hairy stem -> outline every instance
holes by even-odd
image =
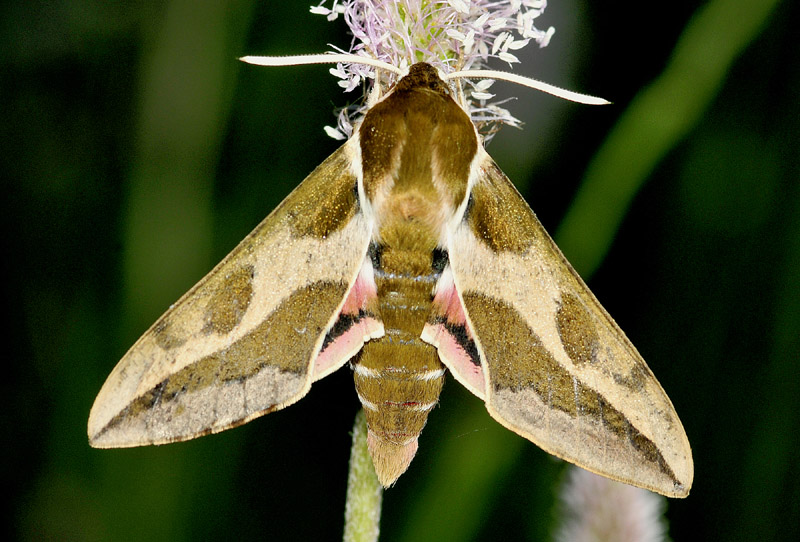
[[[367,448],[367,432],[366,419],[362,409],[356,416],[353,427],[353,442],[351,451],[345,512],[345,525],[343,541],[348,542],[373,542],[378,540],[380,528],[380,519],[383,488],[379,482]]]

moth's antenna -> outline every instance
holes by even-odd
[[[297,55],[287,56],[246,56],[238,59],[250,64],[264,66],[282,66],[315,64],[334,63],[349,63],[365,65],[375,67],[395,74],[401,77],[405,75],[404,71],[390,64],[376,59],[352,54],[340,53],[326,53],[322,54]]]
[[[477,78],[503,80],[525,86],[548,93],[555,96],[575,102],[592,105],[604,105],[612,103],[600,98],[574,92],[530,78],[507,72],[488,70],[464,70],[443,75],[443,79],[448,80],[460,78]]]

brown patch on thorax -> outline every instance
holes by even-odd
[[[470,119],[451,97],[447,85],[440,80],[432,67],[426,64],[417,64],[411,67],[409,75],[402,79],[389,96],[370,110],[362,123],[359,133],[363,167],[364,189],[381,224],[395,220],[418,220],[435,231],[441,230],[446,220],[465,198],[471,163],[477,150],[477,137]]]

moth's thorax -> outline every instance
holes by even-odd
[[[394,223],[413,220],[425,225],[438,239],[442,237],[445,225],[467,195],[470,167],[478,147],[477,136],[471,120],[450,96],[448,86],[439,79],[434,69],[425,63],[412,66],[408,76],[402,79],[388,96],[369,111],[359,129],[364,189],[377,220],[377,233],[380,238],[385,227],[392,228]]]

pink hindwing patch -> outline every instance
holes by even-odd
[[[436,288],[431,319],[426,324],[421,335],[421,339],[437,348],[440,358],[460,383],[481,399],[485,399],[485,377],[476,345],[465,314],[464,308],[454,283],[452,272],[449,266],[444,269]]]
[[[318,380],[339,368],[362,348],[365,342],[383,336],[384,330],[383,324],[375,315],[373,308],[377,302],[377,290],[371,260],[367,256],[360,271],[344,302],[333,327],[329,330],[322,347],[314,363],[313,380]]]

